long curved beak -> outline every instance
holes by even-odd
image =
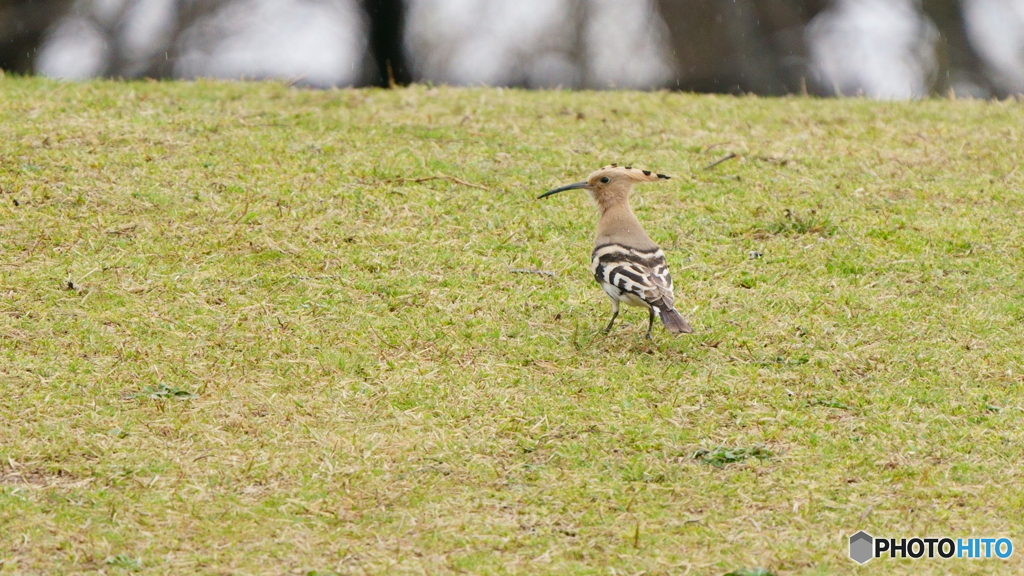
[[[580,189],[590,189],[590,185],[585,181],[575,183],[551,190],[545,193],[538,197],[538,199],[542,199],[560,192],[571,190]]]

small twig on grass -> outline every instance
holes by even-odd
[[[555,277],[555,273],[551,271],[532,269],[528,269],[518,268],[514,269],[510,268],[509,271],[513,273],[536,274],[549,276],[553,278]]]
[[[737,157],[737,154],[733,152],[729,152],[729,153],[712,163],[704,167],[705,171],[711,169],[724,162]]]
[[[395,349],[399,349],[399,346],[392,344],[386,340],[373,328],[369,327],[370,332],[373,334],[380,343],[390,348]]]
[[[348,278],[351,276],[347,275],[331,275],[309,276],[291,275],[284,277],[288,279],[301,280],[336,280]]]
[[[860,521],[864,521],[873,510],[874,506],[873,505],[869,505],[865,511],[864,511],[860,517]]]
[[[733,143],[730,141],[722,141],[720,142],[713,143],[704,147],[702,151],[704,153],[708,153],[713,149],[717,147]]]
[[[475,188],[487,191],[490,190],[484,186],[465,181],[459,178],[442,174],[441,175],[419,178],[401,178],[386,180],[390,182],[407,182],[420,183],[435,180],[448,180],[464,186]]]

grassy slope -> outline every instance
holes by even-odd
[[[1022,105],[1018,103],[765,99],[622,92],[576,93],[416,87],[397,91],[305,91],[274,84],[112,83],[66,84],[10,77],[0,85],[0,573],[89,572],[282,574],[296,571],[532,573],[719,573],[758,565],[780,574],[860,573],[846,557],[846,535],[863,528],[877,535],[1015,536],[1024,547],[1024,341]],[[679,301],[698,333],[673,339],[658,327],[653,344],[642,339],[646,313],[626,308],[624,323],[607,337],[597,334],[611,307],[587,272],[594,211],[581,193],[535,202],[534,195],[611,162],[632,163],[677,176],[639,189],[633,205],[652,237],[666,247]],[[1004,573],[1024,567],[1019,550],[1009,562],[874,561],[872,573]],[[714,467],[692,456],[700,448],[768,448],[773,456]],[[175,389],[196,393],[196,398],[145,398]],[[730,150],[741,155],[708,171],[701,168]],[[511,267],[551,270],[556,277],[509,272]],[[408,181],[444,174],[484,188],[446,180]]]

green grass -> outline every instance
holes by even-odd
[[[0,87],[0,574],[85,573],[132,574],[728,574],[1007,574],[1024,570],[1019,549],[1009,561],[876,560],[861,570],[847,558],[847,536],[861,529],[883,536],[1008,536],[1024,547],[1024,192],[1024,104],[1016,102],[765,99],[659,93],[427,88],[311,91],[270,83],[67,83],[7,77]],[[600,335],[611,305],[587,272],[595,213],[582,193],[535,201],[536,195],[614,161],[674,175],[669,182],[638,187],[632,204],[648,231],[667,251],[680,308],[697,330],[692,336],[643,338],[647,313],[629,308],[611,335]],[[704,169],[730,151],[738,157]]]

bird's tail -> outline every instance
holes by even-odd
[[[662,308],[658,310],[661,319],[665,327],[670,333],[675,334],[684,333],[688,334],[693,332],[692,328],[686,320],[673,308]]]

